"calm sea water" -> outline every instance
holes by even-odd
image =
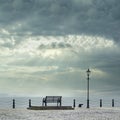
[[[37,106],[41,106],[42,104],[42,97],[0,97],[0,109],[5,108],[12,108],[12,105],[13,101],[11,100],[15,99],[16,107],[17,108],[27,108],[29,104],[29,99],[31,99],[32,103],[32,105]],[[73,99],[77,100],[76,101],[76,108],[79,104],[83,104],[82,108],[83,107],[86,107],[86,99],[85,97],[81,98],[83,97],[63,97],[62,100],[62,105],[65,106],[63,105],[68,106],[66,105],[71,106],[73,106]],[[100,99],[102,98],[92,97],[90,100],[90,107],[99,107],[100,105]],[[112,105],[112,100],[113,98],[111,97],[104,97],[102,100],[103,107],[111,107]],[[114,100],[115,107],[120,107],[120,98],[114,98]],[[56,105],[55,103],[53,104],[47,104],[50,105]]]

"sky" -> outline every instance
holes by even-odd
[[[77,97],[86,95],[87,81],[87,77],[86,72],[89,67],[91,71],[90,78],[90,93],[96,95],[118,95],[120,92],[120,50],[120,0],[0,0],[0,96],[11,96],[15,95],[20,96],[41,96],[52,95],[73,96],[77,96]]]

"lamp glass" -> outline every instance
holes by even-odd
[[[86,71],[88,76],[90,75],[91,71],[89,69]]]

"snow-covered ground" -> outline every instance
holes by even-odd
[[[77,108],[74,110],[46,110],[42,111],[38,110],[38,111],[23,109],[0,109],[0,120],[120,120],[120,108],[89,108],[91,109],[83,108]]]

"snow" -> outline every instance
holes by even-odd
[[[46,110],[40,111],[42,110],[34,111],[36,110],[19,109],[0,109],[0,120],[120,120],[120,108],[89,108],[91,109],[83,108],[77,108],[74,110]]]

